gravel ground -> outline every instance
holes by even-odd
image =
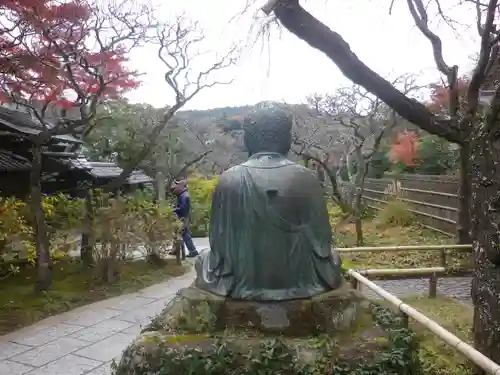
[[[403,297],[423,293],[428,293],[429,287],[429,279],[406,279],[402,280],[393,280],[375,281],[376,284],[398,297]],[[448,278],[443,278],[438,280],[438,294],[444,295],[455,298],[460,301],[466,303],[471,303],[470,291],[471,289],[471,277],[450,277]],[[378,297],[375,293],[366,287],[361,290],[369,297],[374,298]]]

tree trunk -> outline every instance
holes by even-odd
[[[364,246],[364,237],[363,235],[361,211],[362,205],[362,199],[364,191],[364,182],[367,171],[367,167],[366,162],[363,156],[361,148],[357,148],[356,152],[358,163],[358,168],[357,173],[354,181],[355,189],[354,196],[352,204],[353,211],[355,218],[356,240],[357,246]]]
[[[42,193],[41,184],[42,158],[42,148],[41,144],[34,144],[32,150],[32,169],[30,173],[30,206],[34,220],[33,221],[35,242],[36,256],[37,278],[35,284],[35,294],[49,289],[52,283],[52,263],[50,253],[50,244],[46,222],[42,204],[43,197]]]
[[[471,227],[470,220],[471,191],[470,168],[470,148],[468,145],[460,146],[460,169],[459,188],[458,192],[459,202],[457,224],[457,240],[459,244],[469,244],[472,242],[470,234]]]
[[[165,180],[166,180],[164,175],[163,172],[159,171],[156,173],[155,180],[155,197],[157,202],[160,203],[164,202],[166,197]],[[170,188],[170,186],[167,187]]]
[[[500,226],[500,140],[493,135],[483,135],[482,139],[473,141],[471,156],[471,196],[471,224],[475,265],[474,270],[471,295],[474,303],[474,320],[473,327],[475,347],[495,362],[500,364],[500,250],[499,246],[500,238],[499,224]]]
[[[310,155],[303,155],[304,160],[307,160],[306,164],[311,160],[316,161],[317,164],[321,166],[323,170],[327,175],[331,185],[332,191],[331,195],[336,204],[337,204],[343,213],[350,213],[351,211],[350,207],[346,204],[341,192],[341,188],[338,183],[337,178],[337,170],[329,168],[327,164],[320,159]]]
[[[94,246],[92,233],[93,215],[93,206],[92,189],[87,189],[85,196],[85,212],[84,223],[82,233],[81,245],[80,254],[81,260],[85,266],[89,267],[94,265],[93,250],[93,246]]]
[[[316,172],[318,179],[322,185],[325,181],[325,174],[324,170],[320,164],[317,164],[316,167]]]
[[[356,245],[360,247],[360,246],[364,246],[364,238],[362,224],[362,220],[360,212],[361,201],[362,193],[360,194],[356,193],[356,197],[355,204],[357,205],[355,217],[356,242]]]
[[[308,157],[304,155],[302,157],[303,163],[306,168],[309,168],[309,161],[310,161],[309,157]]]

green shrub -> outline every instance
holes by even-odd
[[[327,206],[330,223],[332,228],[335,228],[340,221],[345,218],[346,214],[342,212],[338,205],[334,204],[329,198],[325,198],[327,201]]]
[[[152,196],[138,193],[122,197],[111,197],[97,189],[93,195],[94,214],[91,230],[94,244],[93,257],[107,261],[116,260],[124,254],[129,255],[138,249],[143,249],[146,257],[154,256],[159,258],[170,249],[171,244],[180,225],[171,207],[166,205],[159,205],[153,202]],[[18,258],[34,265],[36,260],[35,245],[32,226],[34,219],[30,206],[26,203],[14,198],[0,198],[0,276],[12,273],[10,265]],[[44,196],[42,203],[50,242],[50,255],[54,261],[67,256],[68,252],[74,249],[74,235],[82,232],[85,213],[85,202],[81,199],[75,199],[63,194]]]
[[[210,179],[195,175],[188,179],[189,187],[189,192],[191,204],[190,229],[194,237],[204,237],[208,236],[212,198],[213,193],[218,180],[217,178],[212,178]]]
[[[360,215],[362,219],[369,219],[374,218],[377,212],[375,212],[377,211],[365,203],[363,202],[361,206]]]
[[[378,222],[381,226],[402,226],[402,227],[411,225],[414,221],[414,216],[409,210],[408,204],[400,200],[393,199],[388,201],[386,205],[383,208],[378,214],[376,218]]]
[[[22,260],[28,260],[31,264],[35,264],[36,257],[33,230],[34,217],[30,205],[16,198],[1,198],[0,203],[0,263],[4,262],[8,263],[15,261],[17,257]],[[51,196],[44,196],[42,206],[45,216],[48,234],[51,246],[50,253],[54,261],[65,256],[71,246],[71,240],[74,234],[80,231],[84,212],[84,204],[82,200],[71,198],[63,194]]]
[[[93,255],[96,262],[96,269],[99,278],[106,282],[112,282],[118,279],[121,261],[136,255],[138,251],[148,260],[157,263],[162,263],[163,257],[171,248],[171,244],[180,228],[180,224],[170,205],[156,204],[150,197],[138,195],[118,196],[111,196],[99,191],[94,191],[93,198],[93,215],[91,231],[93,239]]]

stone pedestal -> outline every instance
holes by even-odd
[[[308,299],[294,300],[275,302],[259,302],[227,299],[199,289],[194,286],[179,291],[177,302],[173,306],[170,314],[164,316],[168,321],[172,316],[181,315],[183,322],[188,325],[205,319],[207,323],[201,323],[206,330],[210,324],[210,330],[217,331],[228,329],[236,330],[245,329],[257,330],[264,333],[281,334],[288,336],[305,336],[313,334],[341,331],[351,329],[359,314],[360,308],[360,303],[365,299],[347,284],[343,284],[340,288]],[[165,321],[164,326],[179,324]],[[175,329],[182,328],[177,325]]]
[[[203,365],[212,365],[217,361],[234,362],[245,368],[261,363],[262,358],[271,361],[268,357],[277,353],[284,366],[291,363],[295,368],[281,372],[293,375],[301,373],[300,366],[321,366],[325,365],[355,366],[373,363],[377,365],[382,353],[390,349],[389,333],[375,323],[372,305],[348,285],[344,283],[339,289],[307,299],[267,303],[230,300],[201,290],[193,286],[182,290],[170,305],[146,327],[142,334],[125,351],[115,371],[116,375],[170,374],[187,372],[203,374]],[[227,373],[239,373],[234,368]],[[395,373],[407,373],[399,369]],[[193,370],[194,365],[202,367]]]

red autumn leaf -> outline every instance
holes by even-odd
[[[449,105],[449,88],[440,83],[430,84],[431,94],[431,99],[428,104],[428,108],[435,113],[447,113]],[[457,80],[457,85],[459,100],[462,104],[465,100],[469,83],[467,77],[462,77]]]
[[[63,99],[55,101],[56,106],[62,109],[69,109],[73,107],[73,103],[71,101]]]
[[[96,24],[92,18],[95,12],[86,0],[70,0],[62,2],[50,0],[0,0],[0,66],[0,100],[8,100],[10,95],[33,101],[52,102],[66,108],[74,105],[67,98],[68,92],[88,98],[94,95],[114,97],[120,97],[127,91],[137,86],[136,74],[125,67],[128,61],[124,47],[118,44],[113,46],[113,50],[103,50],[95,47],[95,40],[90,40],[91,29]],[[73,60],[68,63],[67,56],[73,56]],[[103,87],[100,77],[105,82]],[[99,77],[93,72],[98,72]]]
[[[419,142],[418,135],[414,132],[409,131],[405,131],[398,134],[395,141],[391,147],[389,154],[389,160],[394,163],[400,162],[407,166],[416,166],[416,160],[418,156],[419,146]]]

